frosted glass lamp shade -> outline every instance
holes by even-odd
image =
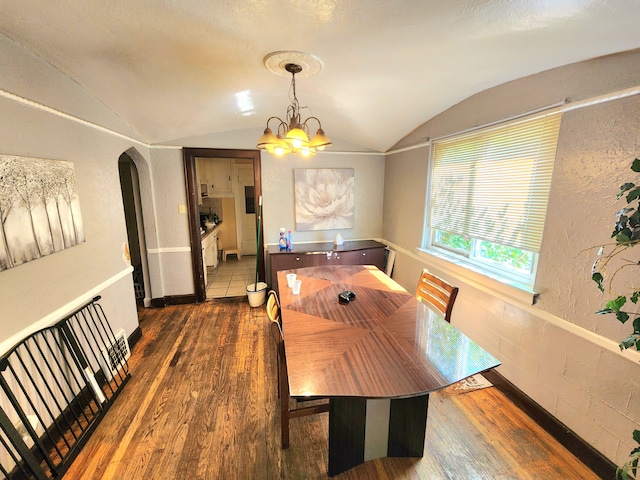
[[[260,138],[255,148],[261,149],[265,149],[269,150],[269,147],[277,145],[281,142],[273,133],[271,129],[266,127],[263,134]]]
[[[290,144],[295,148],[298,149],[309,146],[309,140],[307,135],[301,128],[297,128],[297,127],[290,130],[287,133],[285,137],[285,141]]]
[[[332,144],[331,140],[325,135],[324,131],[320,127],[317,131],[315,135],[310,142],[310,148],[321,150],[328,146],[331,146]]]

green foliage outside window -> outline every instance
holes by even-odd
[[[461,250],[466,252],[470,252],[471,248],[471,238],[464,236],[448,232],[442,231],[437,231],[437,243],[441,245],[457,250]]]
[[[464,252],[477,258],[490,261],[500,265],[500,266],[514,269],[527,274],[531,271],[533,260],[533,254],[524,250],[508,246],[486,241],[476,241],[477,249],[472,255],[473,239],[466,236],[439,230],[436,237],[436,243],[441,246],[455,250]]]
[[[485,241],[481,241],[479,245],[478,256],[521,271],[527,273],[531,272],[533,258],[533,254],[524,250],[494,243]]]

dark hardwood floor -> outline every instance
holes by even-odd
[[[275,350],[268,329],[269,322],[263,308],[250,308],[245,299],[222,299],[195,305],[182,305],[140,311],[143,336],[133,349],[130,364],[132,379],[66,474],[64,480],[79,479],[314,479],[327,478],[328,413],[291,420],[291,446],[287,451],[280,448],[279,412],[277,405]],[[371,461],[333,478],[339,479],[423,479],[594,479],[599,478],[552,438],[496,389],[490,388],[457,394],[450,389],[431,395],[424,458],[388,458]]]

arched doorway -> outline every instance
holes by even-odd
[[[135,296],[138,307],[149,307],[151,303],[151,287],[147,257],[147,251],[144,227],[138,169],[128,150],[118,158],[118,164],[128,240],[132,267]]]

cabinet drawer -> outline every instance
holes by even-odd
[[[321,266],[334,265],[340,264],[339,256],[331,252],[329,255],[326,253],[309,253],[303,256],[303,267]]]
[[[281,270],[285,270],[301,268],[303,267],[303,258],[307,255],[299,254],[291,254],[283,253],[283,254],[270,255],[271,261],[271,287],[278,292],[277,272]]]

